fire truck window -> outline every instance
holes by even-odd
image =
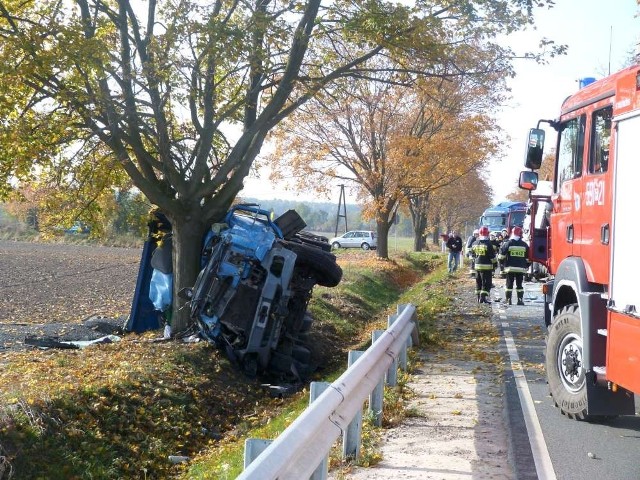
[[[612,107],[608,107],[594,113],[593,116],[589,165],[589,173],[602,173],[606,172],[608,168],[609,148],[611,133],[611,129]]]
[[[561,126],[560,137],[558,147],[557,174],[558,187],[564,182],[580,176],[582,171],[584,148],[585,116],[582,116],[568,121]]]

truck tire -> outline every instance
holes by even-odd
[[[547,341],[547,349],[545,359],[547,380],[555,406],[559,408],[564,415],[577,420],[589,420],[587,413],[587,393],[585,373],[585,368],[583,362],[583,350],[579,308],[577,304],[571,304],[561,310],[555,317],[548,330]]]
[[[336,262],[336,257],[332,254],[311,246],[286,241],[282,242],[286,248],[297,254],[296,267],[299,265],[309,270],[315,279],[317,284],[326,287],[334,287],[339,284],[342,277],[342,270]]]

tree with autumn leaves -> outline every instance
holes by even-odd
[[[492,192],[482,177],[482,173],[488,164],[500,160],[500,131],[488,114],[492,105],[499,104],[503,92],[500,81],[494,76],[499,72],[491,72],[478,77],[459,77],[449,82],[426,82],[416,100],[405,131],[403,148],[397,157],[399,161],[398,168],[411,173],[405,176],[402,188],[403,202],[411,214],[414,232],[414,250],[419,251],[425,247],[425,240],[429,219],[435,236],[439,227],[458,205],[485,205]],[[456,225],[449,222],[444,222],[448,231]],[[461,211],[457,218],[466,218]]]
[[[270,157],[275,178],[282,179],[285,174],[297,178],[299,185],[312,185],[319,191],[328,189],[338,181],[354,184],[367,214],[376,221],[378,240],[377,255],[384,258],[388,256],[388,234],[394,215],[402,205],[408,205],[413,221],[416,238],[414,245],[418,251],[424,246],[422,240],[426,226],[428,199],[432,193],[482,169],[490,159],[494,159],[498,151],[497,128],[489,116],[478,112],[491,95],[498,96],[501,89],[481,87],[481,83],[463,75],[419,80],[410,89],[394,81],[394,75],[386,75],[376,81],[349,82],[319,96],[282,123],[274,136],[277,147]],[[481,91],[483,98],[474,98]],[[460,192],[464,195],[474,196],[468,192]]]
[[[439,244],[441,229],[445,232],[456,230],[464,234],[468,227],[475,228],[481,215],[486,208],[491,205],[492,197],[492,191],[481,171],[473,170],[448,184],[422,195],[417,195],[407,199],[406,207],[410,212],[413,221],[414,237],[414,251],[421,251],[426,247],[429,233],[434,244]]]
[[[0,116],[4,124],[0,134],[0,185],[5,194],[34,181],[61,194],[52,206],[61,210],[67,205],[64,197],[78,199],[73,208],[99,207],[95,200],[115,186],[133,186],[167,215],[173,226],[174,291],[193,284],[198,273],[201,241],[211,223],[221,220],[234,199],[270,131],[315,96],[339,82],[376,77],[377,69],[369,61],[383,56],[388,62],[384,68],[414,78],[440,75],[443,64],[451,71],[461,70],[454,59],[462,56],[483,58],[476,69],[505,71],[514,54],[495,40],[498,35],[519,29],[532,22],[532,0],[489,0],[479,3],[467,0],[442,2],[420,1],[410,6],[383,1],[255,0],[250,2],[178,0],[1,0],[0,5]],[[174,295],[174,331],[183,331],[189,323],[188,313]]]

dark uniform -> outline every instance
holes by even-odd
[[[478,230],[474,230],[473,234],[467,239],[466,248],[466,254],[470,261],[471,262],[470,269],[472,272],[475,270],[474,265],[474,259],[472,247],[474,243],[477,239],[479,235]]]
[[[479,303],[491,303],[488,299],[492,283],[492,275],[496,262],[496,253],[490,240],[486,236],[482,236],[475,241],[472,247],[475,261],[476,281],[476,290],[477,298]]]
[[[528,252],[529,254],[529,246],[518,235],[503,243],[499,254],[504,257],[504,262],[506,274],[506,285],[505,292],[507,304],[512,305],[512,296],[514,281],[515,280],[518,305],[524,305],[523,298],[524,293],[523,284],[523,278],[529,267]]]
[[[494,275],[500,260],[500,258],[498,254],[500,250],[501,244],[501,242],[498,235],[490,234],[490,235],[489,239],[493,246],[496,253],[496,258],[497,262],[494,265]]]

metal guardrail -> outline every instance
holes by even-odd
[[[344,438],[343,454],[357,454],[359,450],[362,408],[365,400],[370,395],[370,409],[381,420],[383,382],[386,375],[387,383],[395,386],[398,364],[406,370],[406,348],[418,344],[418,333],[414,305],[398,305],[398,314],[390,316],[387,330],[374,332],[372,345],[364,352],[350,352],[351,366],[332,384],[311,385],[311,404],[276,440],[247,439],[245,446],[245,470],[238,476],[237,480],[299,480],[308,478],[323,479],[327,476],[327,457],[331,447],[341,434]],[[348,438],[357,435],[358,439]]]

